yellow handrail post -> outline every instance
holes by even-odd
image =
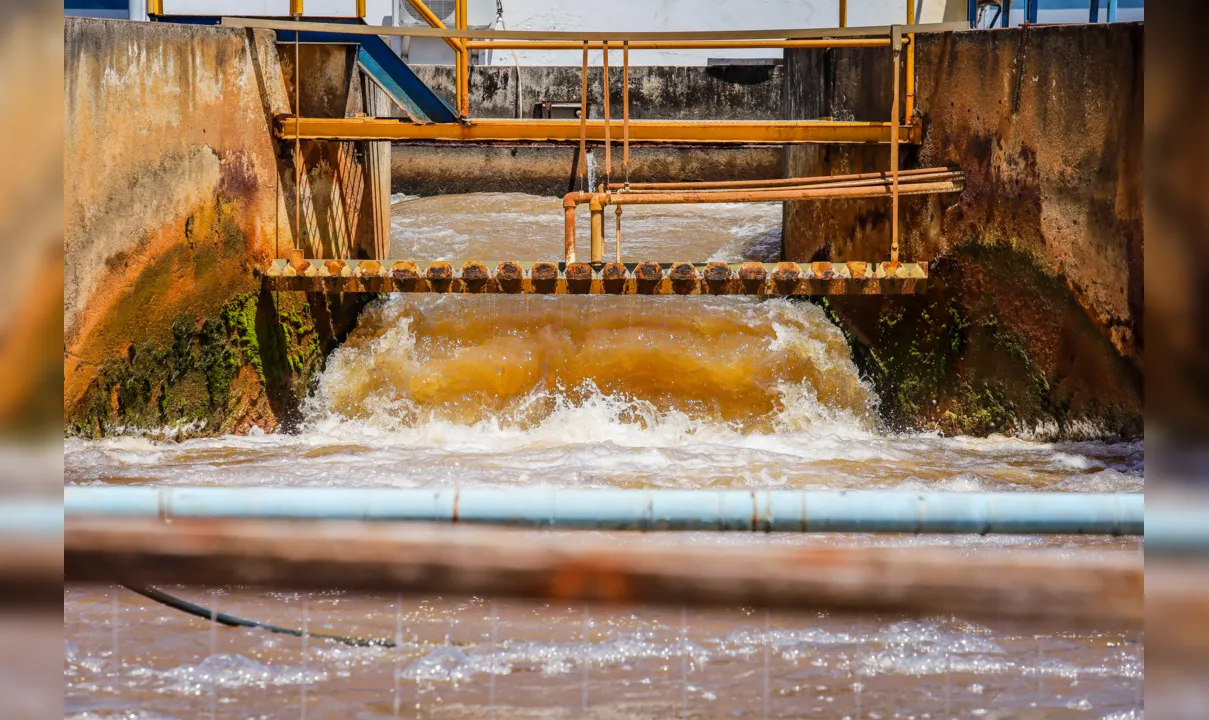
[[[839,27],[843,28],[847,26],[847,0],[839,0]]]
[[[460,61],[458,68],[461,91],[458,100],[458,112],[465,117],[469,117],[469,67],[470,61],[466,39],[459,39],[459,45],[460,51],[456,54]],[[455,0],[455,28],[464,31],[467,27],[467,0]]]
[[[905,79],[906,83],[904,124],[910,124],[914,113],[915,97],[915,33],[907,33],[908,43],[906,59]],[[907,0],[907,26],[915,25],[915,0]]]
[[[366,15],[366,0],[356,0],[356,16],[363,19]]]
[[[581,87],[580,132],[578,171],[581,191],[586,191],[585,183],[586,175],[586,141],[588,106],[587,98],[588,84],[588,71],[589,49],[588,42],[583,42],[583,53]]]
[[[146,5],[146,12],[149,17],[163,15],[163,0],[147,0]]]
[[[304,12],[303,7],[303,0],[290,0],[290,15],[295,17],[303,15]]]
[[[629,52],[629,41],[624,41],[623,46],[623,158],[624,188],[628,191],[630,182],[629,169]],[[618,211],[619,233],[620,231],[620,206]],[[618,246],[618,256],[620,259],[620,250]]]
[[[608,49],[608,41],[603,42],[603,104],[605,159],[604,186],[605,190],[609,187],[611,176],[611,145],[610,94]]]
[[[891,263],[897,265],[899,253],[899,144],[900,140],[899,115],[900,106],[899,99],[899,87],[900,61],[902,40],[901,29],[897,26],[893,26],[892,32],[893,76],[892,121],[890,153],[891,157],[890,161],[892,178],[892,224]]]
[[[452,38],[444,38],[445,42],[455,52],[455,105],[458,112],[462,111],[462,100],[465,90],[463,83],[463,75],[460,71],[462,54],[466,51],[466,41]],[[407,0],[408,4],[418,13],[420,17],[432,27],[438,29],[448,29],[440,19],[427,6],[422,0]]]

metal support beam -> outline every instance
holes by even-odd
[[[1107,18],[1107,22],[1111,23],[1117,21],[1117,16],[1118,0],[1108,0]]]
[[[275,123],[275,133],[283,139],[363,140],[485,142],[529,141],[575,143],[580,140],[581,120],[549,120],[477,119],[468,123],[418,124],[395,118],[296,118],[281,115]],[[890,122],[780,121],[631,120],[630,139],[632,143],[732,143],[749,144],[836,143],[889,143],[893,130]],[[586,141],[604,142],[604,121],[590,119],[585,122]],[[919,143],[922,127],[914,123],[897,129],[902,142]]]
[[[587,529],[636,530],[719,530],[773,532],[813,532],[1085,534],[1142,535],[1145,498],[1140,494],[1024,493],[964,493],[876,491],[620,490],[575,490],[548,488],[394,489],[74,486],[64,488],[65,517],[107,516],[170,519],[249,519],[419,521]]]
[[[1039,0],[1026,0],[1026,22],[1030,24],[1036,24],[1038,20]]]
[[[318,23],[258,18],[224,16],[221,24],[228,27],[297,31],[320,31],[387,36],[431,37],[457,39],[506,40],[528,40],[548,42],[564,42],[605,41],[616,42],[703,41],[841,39],[848,38],[889,37],[890,25],[847,28],[822,28],[714,31],[666,31],[644,32],[608,31],[542,31],[430,28],[377,26],[334,23]],[[918,24],[901,28],[904,33],[952,32],[966,29],[966,22]],[[419,0],[407,0],[414,6]]]

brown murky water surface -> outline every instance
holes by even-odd
[[[742,298],[555,298],[494,296],[393,296],[372,306],[348,343],[334,354],[308,403],[306,427],[296,436],[256,435],[173,442],[146,433],[97,441],[66,441],[67,483],[379,487],[546,485],[581,487],[899,488],[962,491],[1143,491],[1145,454],[1141,444],[1051,443],[996,437],[982,439],[893,434],[879,426],[872,393],[858,376],[840,332],[810,303]],[[215,627],[117,588],[69,588],[64,597],[66,716],[79,718],[514,717],[1141,718],[1142,638],[1135,630],[1049,627],[989,619],[771,615],[743,608],[720,611],[524,604],[481,598],[374,597],[340,593],[280,594],[241,588],[168,590],[218,610],[285,626],[398,641],[399,648],[359,648],[250,630]],[[562,227],[557,201],[520,195],[470,195],[400,201],[394,211],[396,258],[557,259]],[[712,208],[660,208],[649,216],[625,216],[636,259],[776,259],[780,206],[725,206]],[[985,547],[1056,548],[1073,555],[1140,551],[1135,538],[760,536],[619,537],[617,542],[780,543],[955,545],[972,554]]]

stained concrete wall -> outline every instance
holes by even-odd
[[[882,376],[886,399],[905,422],[987,432],[1045,426],[1129,435],[1141,432],[1143,241],[1142,148],[1144,27],[1140,24],[1041,27],[918,36],[916,102],[924,133],[922,145],[905,149],[903,167],[958,166],[967,176],[962,194],[903,198],[901,258],[934,263],[929,297],[901,304],[877,299],[844,299],[830,304],[871,355],[873,374]],[[791,51],[787,69],[787,111],[791,117],[884,118],[891,112],[889,53],[882,51]],[[886,259],[890,243],[889,201],[786,202],[784,252],[787,259]],[[795,175],[834,174],[888,168],[888,148],[797,146],[787,150],[788,171]],[[978,414],[977,407],[991,407],[993,417]]]
[[[289,111],[288,89],[272,33],[187,25],[67,18],[64,25],[64,413],[73,432],[106,433],[132,425],[203,424],[212,432],[246,429],[251,423],[274,429],[288,408],[284,398],[305,394],[305,377],[323,357],[314,350],[334,338],[341,310],[306,301],[285,327],[269,298],[256,299],[261,285],[254,271],[295,245],[292,148],[275,142],[270,133],[273,114]],[[315,254],[368,254],[377,242],[361,211],[367,189],[361,160],[351,144],[303,144],[307,164],[303,185],[304,246]],[[302,60],[316,94],[303,96],[304,107],[320,112],[347,107],[352,64],[345,47],[325,50],[309,48]]]
[[[464,192],[495,191],[559,194],[567,192],[576,150],[512,143],[488,148],[427,144],[395,144],[392,155],[392,190],[423,195]],[[635,119],[687,119],[762,120],[782,118],[783,69],[780,65],[734,66],[699,67],[635,67],[631,69],[631,117]],[[779,148],[761,146],[690,148],[666,147],[631,148],[631,178],[644,181],[747,179],[777,177],[783,173],[783,155]],[[471,116],[501,118],[530,117],[536,101],[579,103],[582,71],[577,67],[525,67],[473,66],[470,77]],[[413,65],[417,75],[450,103],[454,98],[454,73],[450,66]],[[589,72],[589,117],[603,118],[603,72],[598,66]],[[611,68],[611,117],[619,121],[622,116],[621,67]],[[595,149],[599,166],[603,166],[602,150]]]

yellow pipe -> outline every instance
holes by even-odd
[[[459,49],[457,55],[460,60],[459,64],[461,93],[458,97],[458,113],[465,117],[469,117],[469,66],[470,62],[469,53],[466,45],[467,41],[463,39],[458,41]],[[463,30],[467,29],[467,0],[455,0],[455,23],[456,29]]]
[[[627,40],[623,45],[623,168],[625,188],[629,189],[629,148],[630,130],[629,107],[629,54],[630,44]],[[620,209],[619,207],[618,224],[619,244],[620,242]],[[620,243],[618,249],[618,262],[620,262]]]
[[[890,43],[889,38],[853,38],[848,39],[790,40],[676,41],[628,41],[631,49],[640,50],[696,49],[757,49],[850,47],[865,48],[888,47]],[[469,49],[492,50],[575,50],[582,48],[582,41],[546,41],[472,40],[467,43]],[[590,49],[603,49],[603,41],[589,42]]]
[[[604,41],[603,48],[603,111],[605,159],[604,188],[607,188],[610,182],[611,174],[611,134],[609,69],[608,50],[608,41]]]
[[[890,146],[892,182],[891,190],[892,196],[892,237],[890,263],[897,263],[899,251],[899,143],[896,139],[891,141]],[[892,116],[893,121],[897,122],[899,115],[899,84],[901,49],[897,41],[893,47],[893,75]],[[899,37],[897,29],[894,34],[895,41]]]
[[[584,42],[583,49],[581,84],[581,104],[579,124],[579,162],[578,171],[581,189],[584,189],[586,173],[586,144],[588,119],[587,90],[588,60],[589,51],[588,44]]]
[[[636,191],[652,190],[697,189],[701,190],[798,186],[825,184],[852,181],[887,181],[890,175],[885,171],[869,173],[824,176],[813,176],[751,180],[690,182],[660,182],[634,183],[630,185],[631,190]],[[945,167],[908,169],[899,172],[901,176],[943,175],[954,172]],[[613,184],[610,189],[620,189],[617,184]]]
[[[303,0],[290,0],[289,9],[291,16],[299,16],[303,15]]]
[[[906,70],[905,120],[909,123],[914,113],[915,97],[915,60],[914,33],[909,33],[905,39],[908,43],[906,59]],[[915,0],[907,0],[907,25],[910,26],[915,24]]]
[[[163,15],[163,0],[147,0],[146,5],[146,11],[148,16],[156,16]]]
[[[498,142],[520,141],[586,143],[603,141],[603,121],[549,120],[477,119],[467,124],[451,123],[420,124],[397,118],[297,118],[282,116],[277,119],[275,132],[279,138],[293,139],[296,135],[304,139],[355,140]],[[887,143],[895,129],[890,122],[836,121],[712,121],[690,120],[631,120],[631,142],[664,143],[735,143],[750,144],[823,143]],[[898,127],[898,135],[902,141],[918,143],[921,129],[918,125]]]
[[[563,204],[564,210],[564,227],[565,259],[568,264],[576,261],[576,207],[579,193],[572,192],[564,196]]]
[[[366,0],[356,0],[356,13],[357,17],[364,18],[366,15]]]
[[[839,27],[843,28],[847,28],[847,0],[839,0]]]
[[[604,193],[593,193],[589,202],[591,237],[591,263],[599,263],[603,261],[603,249],[604,245],[603,230],[603,210],[604,204],[603,199],[607,197]]]

